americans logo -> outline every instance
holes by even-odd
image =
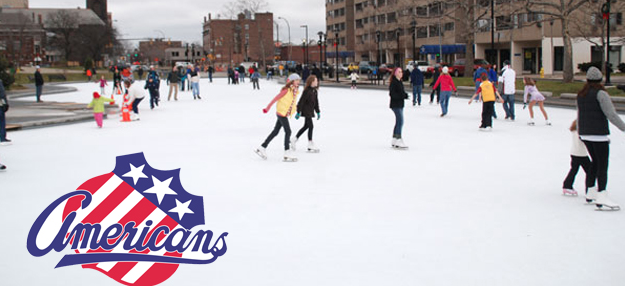
[[[181,264],[209,264],[227,252],[226,239],[227,231],[216,237],[211,230],[202,230],[197,227],[205,224],[203,197],[192,195],[184,190],[180,181],[179,170],[163,171],[152,168],[141,153],[117,157],[116,166],[113,172],[90,179],[81,185],[77,190],[62,196],[49,205],[35,221],[28,234],[27,247],[31,255],[38,257],[43,256],[52,251],[60,252],[68,248],[76,252],[64,256],[55,267],[80,265],[84,268],[96,270],[124,285],[156,285],[169,279]]]

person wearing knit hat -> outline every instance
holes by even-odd
[[[621,131],[625,131],[625,123],[616,112],[609,95],[601,82],[603,76],[600,70],[595,67],[591,67],[587,72],[587,82],[577,96],[577,127],[580,138],[586,147],[591,159],[591,167],[586,179],[586,201],[596,205],[598,209],[615,210],[620,210],[620,206],[609,198],[607,188],[610,134],[608,121],[612,123]]]
[[[267,113],[271,109],[272,105],[276,104],[276,111],[277,121],[273,130],[262,144],[255,151],[260,157],[266,160],[267,159],[266,150],[269,144],[279,133],[280,129],[284,129],[285,133],[284,144],[285,151],[283,161],[288,162],[296,162],[297,158],[294,156],[290,147],[291,145],[291,131],[289,122],[289,118],[296,113],[296,105],[299,86],[301,80],[300,76],[294,73],[289,76],[286,85],[281,90],[279,94],[263,109],[263,113]]]
[[[451,95],[452,90],[457,93],[457,89],[454,84],[453,80],[449,74],[449,69],[445,66],[442,70],[442,75],[439,76],[432,89],[436,89],[440,87],[441,92],[440,93],[440,104],[442,111],[440,117],[444,117],[448,111],[448,106]]]
[[[102,129],[103,123],[103,114],[105,110],[104,106],[105,102],[113,102],[115,101],[109,98],[100,96],[99,92],[94,92],[93,95],[93,100],[89,103],[88,108],[93,108],[94,118],[98,127]]]

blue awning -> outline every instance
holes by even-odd
[[[441,45],[443,46],[435,45],[423,45],[420,49],[420,54],[437,54],[442,50],[443,55],[444,54],[462,54],[466,53],[466,45]]]
[[[353,57],[355,56],[355,52],[353,51],[340,51],[339,53],[339,57],[342,58]],[[326,52],[326,57],[329,58],[335,58],[336,56],[336,52]]]

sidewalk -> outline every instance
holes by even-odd
[[[42,98],[43,102],[39,103],[35,103],[35,94],[34,85],[26,85],[27,90],[13,91],[8,91],[7,94],[10,105],[10,110],[6,113],[7,125],[7,130],[11,131],[16,130],[79,122],[87,121],[93,119],[93,114],[86,104],[46,101],[46,95],[73,92],[77,90],[76,88],[51,84],[46,84],[43,89]],[[110,106],[106,105],[107,113],[119,109],[117,105]],[[15,99],[32,97],[32,101],[24,99],[17,100]]]

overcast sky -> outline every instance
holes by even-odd
[[[166,0],[110,0],[108,4],[108,9],[116,21],[114,24],[122,34],[122,38],[159,38],[164,36],[173,40],[181,40],[187,42],[196,42],[201,43],[202,33],[202,25],[204,17],[211,13],[214,19],[219,14],[223,14],[225,4],[233,0]],[[304,25],[309,25],[309,38],[317,38],[318,31],[325,31],[325,0],[292,1],[276,0],[266,0],[269,5],[266,10],[274,14],[274,21],[279,24],[281,41],[287,41],[288,35],[287,25],[284,20],[278,20],[278,17],[287,18],[291,27],[291,41],[297,43],[306,37],[305,29],[299,26]],[[86,0],[30,0],[28,5],[32,8],[86,8]],[[274,27],[274,40],[275,38],[275,25]]]

